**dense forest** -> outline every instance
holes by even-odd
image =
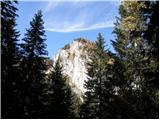
[[[45,61],[48,60],[46,46],[46,37],[44,27],[43,15],[41,10],[38,11],[30,22],[30,27],[27,29],[23,39],[19,40],[20,31],[16,29],[16,18],[18,17],[16,5],[18,5],[18,1],[10,1],[2,0],[1,3],[1,97],[1,118],[63,118],[61,119],[69,118],[82,118],[117,119],[126,118],[124,119],[137,118],[143,119],[150,118],[159,118],[159,1],[122,1],[119,7],[119,16],[115,17],[116,21],[113,33],[116,39],[112,40],[112,44],[116,52],[114,53],[106,48],[105,38],[99,33],[95,42],[93,43],[94,47],[89,50],[90,54],[90,61],[88,64],[88,78],[83,86],[87,89],[83,97],[83,102],[78,102],[81,104],[77,104],[77,101],[80,101],[77,95],[72,90],[69,85],[65,82],[67,78],[62,73],[62,67],[57,60],[53,68],[49,75],[45,72],[48,68]],[[112,59],[111,63],[107,62]]]

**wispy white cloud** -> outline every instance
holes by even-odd
[[[55,2],[51,1],[47,1],[46,5],[44,6],[43,11],[45,13],[50,11],[57,7],[59,5],[59,1],[61,0],[59,0]]]
[[[53,32],[72,32],[83,31],[92,30],[104,28],[109,28],[114,26],[113,21],[109,21],[102,23],[98,23],[87,26],[84,26],[86,25],[79,23],[81,24],[74,24],[70,26],[69,24],[68,27],[50,27],[49,29],[49,27],[45,29],[45,30]]]
[[[103,28],[107,28],[112,27],[114,26],[113,22],[114,24],[115,17],[117,13],[117,4],[119,4],[119,2],[81,2],[78,0],[77,0],[73,2],[59,2],[60,0],[57,2],[51,2],[51,1],[47,3],[48,8],[46,7],[48,9],[44,9],[45,13],[45,28],[47,31],[58,32],[75,32],[80,31],[93,30]]]
[[[85,1],[86,0],[48,0],[44,2],[47,4],[44,5],[43,10],[44,13],[52,11],[57,7],[64,4],[65,3],[70,2],[71,5],[75,7],[83,7],[85,4],[84,5]]]

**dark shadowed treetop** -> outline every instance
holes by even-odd
[[[23,44],[21,45],[24,50],[25,51],[23,51],[25,55],[31,58],[34,57],[46,55],[48,54],[46,50],[45,50],[47,46],[44,42],[46,41],[45,34],[44,26],[43,25],[44,23],[42,19],[42,12],[40,9],[35,15],[33,19],[30,23],[30,27],[31,26],[28,30],[27,28],[27,33],[25,35],[25,39],[24,37],[23,41],[28,44]]]

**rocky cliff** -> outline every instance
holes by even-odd
[[[66,45],[61,49],[58,52],[55,56],[54,55],[53,61],[55,61],[59,59],[60,64],[63,66],[63,74],[68,77],[68,81],[73,90],[80,96],[86,91],[84,87],[85,80],[87,80],[87,68],[86,70],[87,63],[89,60],[88,54],[88,50],[91,46],[92,48],[92,43],[90,41],[80,38],[75,40],[71,43]]]

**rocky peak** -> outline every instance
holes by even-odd
[[[60,63],[63,67],[63,74],[68,77],[69,81],[68,81],[71,86],[76,93],[81,96],[86,90],[85,91],[84,84],[85,82],[83,81],[87,80],[87,70],[86,68],[88,60],[89,60],[88,55],[88,49],[92,46],[92,42],[89,41],[81,38],[75,40],[71,43],[66,45],[61,49],[58,52],[54,57],[54,61],[58,60],[58,58]]]

